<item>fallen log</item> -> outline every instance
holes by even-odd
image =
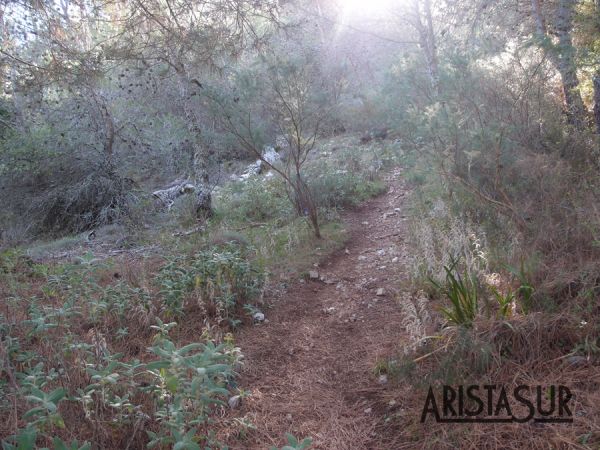
[[[154,191],[152,195],[158,199],[167,209],[169,211],[173,205],[176,199],[186,194],[190,193],[195,192],[196,188],[195,186],[187,181],[183,182],[168,188]]]

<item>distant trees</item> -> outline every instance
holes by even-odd
[[[319,220],[302,175],[302,165],[321,134],[369,126],[395,127],[416,111],[434,114],[435,105],[451,113],[445,89],[455,89],[459,64],[489,64],[497,57],[523,71],[539,56],[541,69],[550,71],[539,87],[539,97],[562,100],[565,121],[578,131],[588,131],[592,112],[600,135],[599,0],[528,0],[491,2],[487,0],[411,0],[399,3],[394,11],[374,25],[359,17],[352,26],[342,20],[344,4],[311,1],[275,2],[271,0],[119,0],[3,1],[0,16],[0,155],[1,187],[8,193],[9,205],[0,222],[28,207],[30,232],[80,230],[116,219],[134,198],[127,189],[151,180],[160,185],[183,177],[196,185],[213,184],[215,168],[226,159],[259,154],[277,135],[286,136],[291,157],[281,169],[297,210],[317,229]],[[78,203],[84,192],[95,194],[102,204]],[[455,157],[461,159],[459,138],[455,138]],[[48,216],[69,216],[69,220],[50,220]],[[563,95],[553,96],[557,85]],[[523,92],[513,100],[518,105]],[[224,107],[215,108],[215,98]],[[206,196],[198,196],[199,207]]]
[[[245,51],[259,45],[277,21],[277,4],[268,0],[206,0],[198,2],[179,0],[164,2],[130,0],[101,2],[95,0],[20,2],[6,0],[3,4],[1,21],[0,78],[3,84],[1,123],[8,128],[0,145],[0,166],[10,174],[0,181],[1,186],[9,195],[9,210],[21,210],[26,205],[38,205],[29,211],[27,228],[29,233],[75,231],[111,221],[127,210],[127,203],[133,198],[126,190],[145,178],[151,165],[163,177],[169,177],[167,169],[182,170],[197,185],[207,184],[211,168],[219,159],[214,137],[214,117],[199,93],[208,79],[218,78],[224,67],[234,63]],[[200,211],[206,207],[206,189],[201,189],[198,199]],[[94,194],[100,203],[92,205],[83,192]],[[168,135],[159,133],[161,127],[170,131]],[[4,211],[4,221],[13,214]]]

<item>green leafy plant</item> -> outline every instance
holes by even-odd
[[[87,450],[91,449],[91,444],[87,442],[80,444],[76,439],[69,444],[68,444],[61,440],[61,439],[57,437],[53,439],[54,450]]]
[[[165,310],[170,317],[178,317],[182,315],[186,305],[186,300],[194,294],[199,305],[205,309],[224,319],[231,319],[232,313],[235,308],[244,304],[249,300],[255,299],[260,295],[265,277],[264,269],[257,264],[251,261],[243,250],[233,245],[225,245],[197,253],[192,258],[178,257],[173,258],[161,270],[159,277]]]
[[[504,294],[494,287],[491,287],[492,293],[498,304],[499,308],[498,313],[499,317],[504,319],[510,317],[512,314],[512,309],[516,299],[515,293],[510,289]]]
[[[531,269],[525,264],[524,260],[521,260],[519,268],[508,267],[508,270],[519,280],[520,286],[517,290],[523,312],[526,314],[531,310],[535,289],[532,282],[530,281],[531,277]]]
[[[58,411],[58,403],[66,397],[67,391],[63,388],[59,388],[47,393],[31,385],[30,390],[30,394],[26,396],[26,400],[37,405],[26,412],[23,416],[24,419],[35,418],[35,420],[30,424],[42,427],[48,425],[53,425],[64,429],[64,422]]]
[[[25,428],[20,430],[19,430],[17,434],[10,437],[2,441],[2,446],[3,450],[32,450],[36,448],[36,441],[38,433],[36,428],[33,426],[29,426]]]
[[[309,448],[312,444],[312,438],[305,438],[300,442],[296,437],[289,433],[287,433],[286,436],[288,443],[280,449],[273,447],[269,450],[304,450]]]
[[[233,365],[238,355],[227,351],[227,344],[216,345],[211,342],[205,344],[195,343],[179,348],[167,337],[163,335],[149,350],[160,358],[146,365],[146,372],[154,381],[145,390],[154,396],[156,403],[156,411],[155,415],[161,426],[159,432],[148,432],[150,439],[148,448],[167,445],[180,449],[199,449],[199,443],[210,441],[210,433],[207,426],[210,422],[209,414],[213,405],[224,404],[223,400],[228,394],[227,381],[233,374]]]
[[[466,271],[462,274],[458,271],[457,267],[459,260],[451,257],[451,264],[443,267],[446,274],[445,284],[443,285],[430,278],[430,282],[450,300],[452,306],[441,308],[441,312],[449,322],[466,327],[470,327],[478,312],[478,296],[479,287],[476,278]]]
[[[38,448],[36,445],[36,441],[38,437],[38,430],[33,426],[29,426],[23,429],[22,429],[15,435],[10,437],[2,442],[2,446],[3,450],[34,450]],[[91,444],[87,442],[81,443],[74,439],[70,444],[65,443],[60,437],[54,437],[52,440],[54,450],[91,450]]]

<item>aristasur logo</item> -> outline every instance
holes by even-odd
[[[545,423],[573,423],[572,404],[573,395],[568,387],[562,385],[536,386],[520,385],[513,388],[508,388],[503,385],[482,385],[456,386],[442,385],[437,393],[430,385],[421,416],[421,423],[425,423],[428,419],[432,419],[439,423],[523,423],[531,421]]]

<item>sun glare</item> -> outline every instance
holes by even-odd
[[[382,15],[390,11],[393,6],[399,3],[400,0],[339,0],[339,4],[344,15],[355,18],[368,17]]]

